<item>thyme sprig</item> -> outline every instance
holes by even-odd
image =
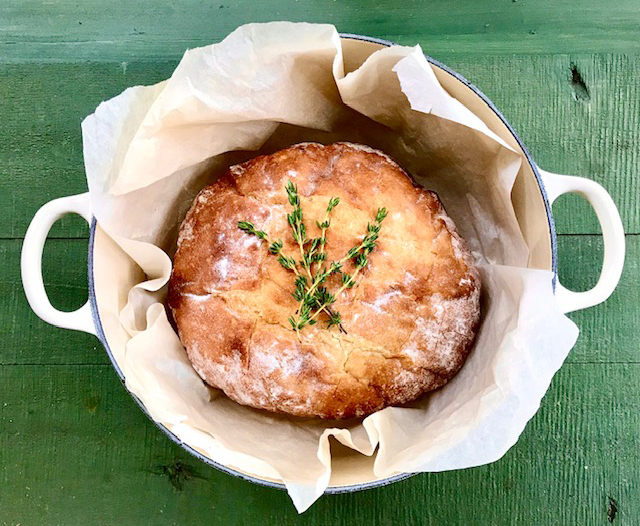
[[[352,258],[356,267],[353,274],[341,273],[342,284],[336,293],[327,297],[324,302],[319,305],[315,314],[308,319],[307,323],[313,323],[318,314],[327,306],[334,302],[336,297],[340,295],[344,290],[353,288],[357,283],[356,279],[358,275],[368,264],[368,255],[376,248],[382,221],[386,218],[388,213],[386,208],[379,208],[376,214],[376,218],[374,222],[367,225],[367,233],[364,237],[362,242],[348,251],[347,255],[338,262],[332,263],[336,268],[340,268],[343,263]],[[328,327],[340,323],[340,316],[338,312],[336,318],[330,317],[329,323]]]
[[[326,233],[331,224],[330,215],[332,211],[340,202],[340,197],[335,197],[330,199],[325,214],[322,224],[316,220],[317,227],[322,231],[319,240],[320,248],[320,252],[315,259],[319,263],[318,268],[318,272],[322,269],[326,256],[325,247],[327,242]]]
[[[251,235],[258,237],[259,239],[267,241],[269,247],[268,249],[271,254],[278,256],[278,261],[286,270],[293,270],[297,277],[299,276],[299,272],[296,266],[296,262],[294,258],[285,256],[282,251],[283,247],[283,243],[282,239],[274,240],[271,239],[266,232],[259,230],[249,221],[240,221],[237,225],[239,229]]]
[[[339,203],[341,199],[332,197],[329,201],[323,222],[320,226],[322,232],[320,238],[306,239],[306,228],[303,221],[303,214],[297,187],[290,180],[285,188],[289,202],[294,211],[287,215],[288,222],[292,229],[293,238],[298,244],[301,254],[300,264],[306,272],[311,282],[311,287],[304,291],[300,281],[293,298],[300,300],[299,306],[296,312],[299,316],[298,320],[290,316],[289,322],[297,332],[307,324],[311,310],[317,303],[315,292],[318,286],[326,281],[330,273],[318,271],[314,277],[312,270],[313,263],[318,262],[322,263],[325,259],[324,246],[326,242],[326,231],[330,224],[329,214]],[[327,305],[322,308],[331,318],[335,315]],[[346,334],[346,331],[340,322],[340,330]],[[310,246],[308,250],[303,249],[307,242]]]
[[[325,313],[327,317],[327,329],[337,325],[345,333],[340,313],[331,308],[341,293],[357,284],[356,278],[368,263],[368,255],[376,248],[382,222],[388,214],[386,208],[378,208],[373,222],[367,224],[367,230],[361,242],[350,249],[344,257],[325,266],[326,256],[327,233],[331,224],[331,213],[340,202],[340,198],[334,196],[329,200],[322,223],[316,220],[316,225],[320,231],[320,236],[316,238],[308,238],[300,199],[296,185],[289,181],[285,188],[292,211],[287,216],[288,223],[291,228],[293,240],[298,245],[301,260],[283,254],[283,239],[274,240],[265,231],[257,229],[250,221],[239,221],[237,227],[246,233],[267,242],[269,252],[277,257],[281,266],[295,273],[295,289],[292,295],[299,304],[295,314],[288,318],[290,325],[298,334],[306,326],[316,324],[321,313]],[[329,277],[335,274],[341,275],[341,285],[335,293],[330,292],[325,285]],[[342,271],[344,265],[352,259],[354,267],[352,275]]]

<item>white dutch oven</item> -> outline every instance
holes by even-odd
[[[526,161],[516,181],[512,195],[516,215],[530,251],[529,267],[553,271],[556,301],[565,313],[590,307],[605,301],[616,287],[622,272],[625,250],[624,232],[620,216],[612,199],[599,184],[584,178],[552,174],[538,168],[506,119],[480,91],[460,75],[427,56],[433,66],[438,79],[445,89],[477,115],[498,135],[514,149],[522,153]],[[21,260],[23,285],[30,305],[36,314],[46,322],[63,328],[83,331],[96,335],[104,346],[120,378],[125,381],[116,356],[121,356],[127,339],[117,320],[102,316],[103,311],[119,312],[126,302],[127,297],[118,297],[114,283],[126,285],[118,290],[127,290],[144,278],[137,267],[103,231],[92,216],[89,193],[54,200],[44,205],[35,215],[26,233]],[[561,194],[573,193],[583,196],[593,207],[601,225],[604,242],[604,258],[601,275],[595,287],[585,292],[573,292],[563,287],[557,279],[557,244],[551,205]],[[52,306],[45,292],[41,270],[42,251],[48,232],[56,220],[68,213],[80,214],[90,225],[89,254],[88,261],[89,299],[83,307],[73,312],[62,312]],[[376,478],[373,473],[373,459],[345,449],[334,456],[333,471],[327,493],[348,492],[387,484],[411,475],[404,474],[384,479]],[[349,34],[342,36],[346,71],[355,69],[373,52],[393,43]],[[224,458],[210,458],[181,441],[164,426],[158,425],[170,438],[201,460],[223,471],[259,484],[284,488],[280,481],[260,478],[251,473],[244,473],[226,464]],[[143,404],[136,398],[142,410],[146,412]],[[541,241],[539,233],[542,229],[545,233]]]

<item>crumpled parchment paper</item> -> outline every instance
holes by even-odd
[[[283,480],[298,511],[306,510],[323,492],[329,482],[331,466],[330,436],[364,455],[375,455],[374,474],[381,478],[404,472],[453,470],[489,463],[501,457],[517,440],[527,421],[534,415],[551,380],[577,338],[577,327],[556,308],[550,271],[526,269],[528,254],[511,202],[511,189],[523,159],[479,118],[442,88],[419,47],[392,46],[373,53],[359,68],[345,74],[342,43],[334,26],[281,22],[242,26],[218,44],[187,51],[170,79],[153,86],[131,88],[101,105],[83,123],[84,156],[93,210],[100,225],[140,267],[148,278],[128,291],[128,305],[116,315],[130,339],[123,350],[114,353],[126,378],[127,388],[139,397],[152,417],[172,430],[181,440],[218,461],[255,476]],[[178,228],[197,191],[223,173],[229,165],[303,141],[332,142],[338,140],[364,143],[390,154],[425,186],[438,192],[447,210],[476,257],[483,279],[483,320],[475,348],[459,374],[443,388],[405,407],[387,408],[360,421],[341,423],[287,418],[243,407],[204,385],[191,366],[162,305]]]

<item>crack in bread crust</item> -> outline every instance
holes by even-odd
[[[182,341],[196,370],[209,385],[220,388],[231,398],[245,405],[294,415],[339,418],[360,417],[389,405],[407,403],[422,393],[443,386],[462,366],[472,345],[479,324],[480,279],[471,256],[435,193],[417,187],[395,162],[369,148],[341,142],[326,146],[308,142],[230,168],[227,174],[198,194],[182,225],[169,288],[169,303]],[[264,243],[243,233],[236,226],[239,220],[250,220],[274,238],[283,238],[285,254],[297,255],[286,219],[286,194],[283,187],[290,179],[298,186],[310,238],[318,235],[314,220],[321,219],[329,197],[340,197],[342,203],[334,210],[327,248],[328,260],[339,259],[361,237],[374,211],[383,206],[390,210],[376,247],[357,287],[341,295],[335,303],[348,335],[314,326],[303,329],[300,342],[286,320],[298,308],[293,296],[293,273],[281,268]],[[335,275],[327,282],[330,289],[338,287]]]

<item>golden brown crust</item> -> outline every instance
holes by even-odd
[[[182,225],[169,288],[169,302],[181,339],[196,370],[207,383],[224,391],[229,397],[245,405],[302,416],[345,418],[369,414],[386,406],[405,403],[428,391],[444,385],[462,366],[473,343],[479,322],[480,279],[469,253],[435,193],[417,187],[397,164],[380,152],[359,145],[303,143],[233,167],[221,179],[200,192]],[[318,236],[315,220],[322,220],[329,197],[341,197],[340,205],[333,211],[327,246],[328,261],[341,258],[361,237],[378,207],[389,209],[376,249],[371,254],[359,285],[339,296],[334,308],[341,313],[346,335],[334,328],[326,331],[323,323],[302,329],[300,342],[286,320],[298,308],[293,296],[293,275],[278,264],[277,258],[268,254],[266,243],[237,229],[237,222],[246,220],[285,242],[284,252],[295,256],[297,248],[292,239],[286,219],[289,207],[284,186],[290,180],[297,184],[310,237]],[[335,290],[337,277],[331,278],[328,287]]]

